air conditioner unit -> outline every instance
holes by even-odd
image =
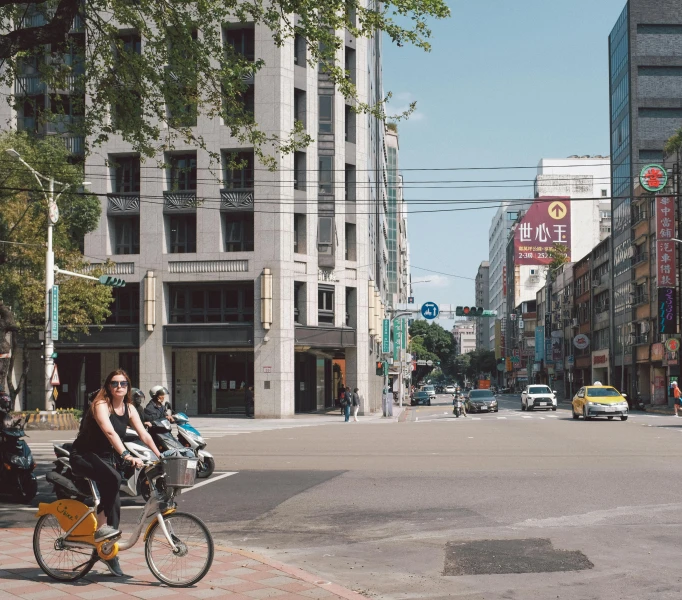
[[[629,323],[628,326],[627,331],[630,333],[635,333],[635,323]]]
[[[578,320],[577,318],[573,318],[572,321],[572,327],[578,327]]]
[[[640,329],[641,333],[648,333],[650,330],[650,323],[648,322],[644,322],[640,323]]]

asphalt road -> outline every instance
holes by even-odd
[[[634,413],[628,421],[574,421],[568,411],[521,413],[519,396],[502,398],[499,413],[453,418],[450,397],[440,397],[437,405],[410,408],[405,422],[339,423],[210,439],[219,472],[212,481],[181,496],[182,506],[207,520],[216,539],[228,545],[255,550],[372,596],[399,599],[449,597],[471,599],[678,599],[682,591],[680,539],[682,535],[681,463],[677,458],[682,440],[682,418]],[[0,504],[0,527],[32,523],[31,511]],[[137,510],[124,508],[124,524],[134,520]]]

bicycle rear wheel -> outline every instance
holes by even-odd
[[[214,544],[210,533],[203,521],[193,515],[180,512],[174,512],[163,517],[165,525],[177,549],[173,550],[159,525],[158,521],[154,521],[145,542],[145,556],[149,569],[158,580],[172,587],[188,587],[198,582],[209,572],[214,556]]]
[[[33,539],[33,548],[35,557],[41,569],[50,577],[59,581],[75,581],[85,576],[92,568],[97,560],[93,555],[93,549],[88,547],[77,548],[62,546],[56,542],[64,536],[65,532],[54,515],[47,514],[40,517],[35,527]]]

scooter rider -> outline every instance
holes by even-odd
[[[150,391],[150,401],[146,406],[143,413],[145,426],[150,426],[153,421],[164,419],[167,419],[172,422],[175,421],[173,417],[168,415],[166,404],[168,394],[168,390],[162,386],[154,386]]]
[[[145,399],[145,395],[143,391],[138,388],[133,388],[131,392],[132,400],[133,405],[137,412],[140,418],[140,420],[145,426],[149,425],[145,422],[144,411],[142,405]]]

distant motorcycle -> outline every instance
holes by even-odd
[[[214,472],[215,466],[215,461],[212,455],[205,450],[206,442],[201,436],[199,431],[190,424],[188,416],[185,413],[179,412],[173,415],[174,421],[177,426],[177,436],[178,440],[184,447],[192,450],[197,458],[197,477],[202,478],[207,478]]]
[[[455,396],[453,402],[453,414],[457,417],[455,418],[459,418],[463,412],[464,407],[463,403],[462,398],[461,396]]]
[[[9,414],[5,414],[3,421],[0,425],[0,458],[2,465],[0,472],[0,488],[11,493],[26,504],[31,501],[37,493],[37,481],[34,472],[36,464],[28,444],[22,438],[26,437],[24,427],[29,417],[13,419]]]

